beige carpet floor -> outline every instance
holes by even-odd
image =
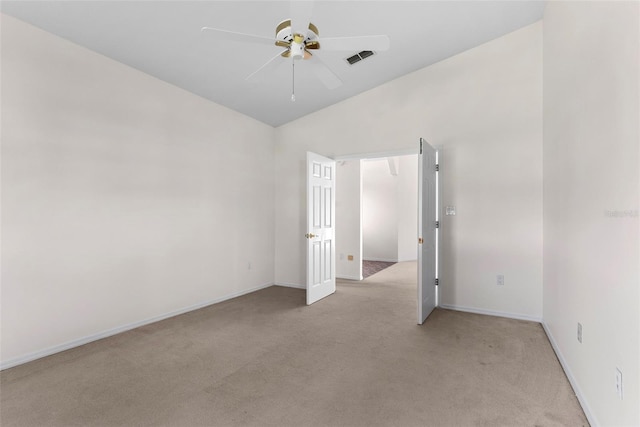
[[[415,323],[415,263],[399,263],[361,282],[340,282],[336,294],[306,308],[304,291],[277,286],[141,328],[7,370],[0,373],[0,425],[5,426],[142,426],[146,425],[205,426],[582,426],[588,423],[540,325],[534,323],[437,309],[422,327]]]

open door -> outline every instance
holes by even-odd
[[[335,171],[336,167],[335,161],[308,151],[307,156],[307,232],[306,236],[307,242],[307,287],[306,298],[309,305],[335,292],[336,288],[335,269]]]
[[[437,208],[436,191],[436,150],[425,141],[420,138],[420,147],[418,175],[419,179],[418,188],[419,197],[418,208],[418,290],[418,324],[423,324],[436,305],[436,212]]]

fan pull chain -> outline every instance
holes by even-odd
[[[295,62],[292,58],[292,92],[291,101],[294,102],[295,102]]]

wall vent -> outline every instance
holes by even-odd
[[[345,59],[351,65],[353,65],[358,62],[369,57],[374,55],[374,51],[362,51],[360,52],[355,54]]]

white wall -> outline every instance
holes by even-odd
[[[418,215],[418,155],[410,155],[397,157],[398,163],[398,180],[397,195],[398,217],[398,249],[397,258],[399,262],[417,260],[417,241],[418,233],[417,229]]]
[[[640,185],[639,167],[640,115],[640,68],[640,4],[636,2],[549,2],[546,7],[544,21],[544,324],[583,404],[592,425],[640,426],[640,292],[639,252],[640,232],[638,213]],[[622,369],[624,399],[618,399],[614,386],[614,369]],[[583,324],[583,343],[576,341],[577,322]]]
[[[516,316],[539,319],[542,312],[542,25],[538,22],[478,47],[393,81],[276,129],[276,283],[305,284],[305,173],[305,152],[312,151],[329,156],[417,149],[420,136],[441,149],[441,174],[444,204],[458,206],[457,217],[443,217],[442,272],[441,301],[446,305],[488,312],[509,313]],[[505,286],[495,286],[498,273],[505,274]]]
[[[381,159],[362,160],[362,206],[363,260],[397,262],[398,246],[398,213],[397,198],[398,176],[391,175],[387,157]]]
[[[70,343],[190,307],[238,294],[273,282],[274,211],[273,192],[274,129],[6,16],[2,16],[2,335],[1,359],[4,366],[61,348]]]
[[[336,169],[336,252],[337,256],[336,265],[336,277],[353,280],[362,280],[362,207],[361,203],[362,183],[362,178],[360,160],[338,161]],[[353,260],[348,259],[349,254],[353,256]]]
[[[367,260],[397,262],[402,261],[408,261],[417,259],[417,200],[418,159],[416,155],[407,155],[384,158],[363,160],[363,258]],[[395,175],[391,174],[389,162],[393,162]]]

